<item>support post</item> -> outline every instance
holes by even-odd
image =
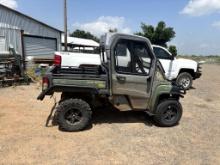
[[[67,44],[67,0],[64,0],[64,28],[65,38],[65,42],[64,40],[65,44],[64,42],[65,51],[68,51]]]

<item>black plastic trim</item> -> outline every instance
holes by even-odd
[[[196,72],[194,78],[195,79],[197,79],[201,77],[202,75],[202,73],[200,72]]]

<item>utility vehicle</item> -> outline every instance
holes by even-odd
[[[168,50],[163,47],[156,45],[152,45],[152,46],[154,53],[161,63],[165,72],[165,75],[168,80],[171,80],[175,82],[179,85],[183,86],[183,88],[187,90],[191,88],[193,83],[193,80],[200,78],[202,74],[201,70],[201,66],[202,62],[195,62],[197,61],[181,58],[176,58],[176,55],[172,55]],[[78,67],[81,65],[86,64],[101,65],[101,62],[100,55],[96,54],[80,53],[74,52],[55,52],[56,56],[61,56],[62,60],[61,65],[61,67],[65,67],[74,66]],[[128,54],[124,54],[124,56],[120,56],[118,57],[120,65],[122,65],[126,66],[130,58]],[[143,61],[148,59],[143,57]]]
[[[90,124],[93,110],[94,109],[100,106],[111,106],[121,111],[144,111],[151,115],[158,126],[169,127],[176,125],[180,121],[182,114],[182,107],[179,100],[185,94],[185,90],[181,87],[167,80],[165,76],[163,68],[153,52],[153,50],[149,40],[139,36],[116,33],[109,33],[101,38],[100,48],[101,50],[100,57],[102,61],[100,65],[95,65],[91,64],[76,66],[61,66],[62,60],[62,56],[55,56],[54,62],[54,66],[49,69],[43,79],[43,89],[41,93],[38,97],[39,100],[43,100],[46,95],[51,95],[55,92],[62,92],[61,99],[55,113],[56,120],[61,130],[68,131],[79,131],[84,129]],[[122,62],[120,57],[124,57],[129,55],[129,59],[126,64]]]

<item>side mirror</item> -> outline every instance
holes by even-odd
[[[175,53],[173,53],[172,56],[175,57],[178,55]]]
[[[176,46],[171,45],[168,50],[172,55],[173,60],[177,55],[177,51]]]
[[[173,53],[172,56],[172,58],[170,59],[174,60],[177,55],[178,54]]]

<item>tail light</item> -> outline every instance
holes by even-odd
[[[49,81],[48,77],[43,77],[42,82],[42,90],[46,90],[49,86]]]
[[[62,59],[60,55],[56,55],[55,53],[54,60],[54,65],[57,66],[61,66],[61,63]]]

